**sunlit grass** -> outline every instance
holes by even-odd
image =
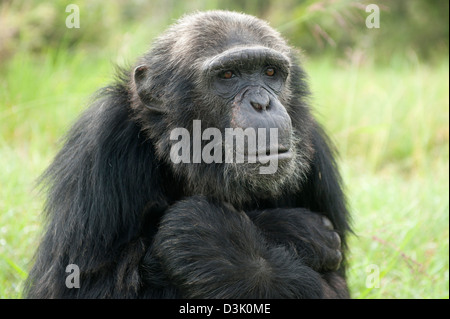
[[[353,296],[359,298],[448,298],[449,254],[449,123],[448,59],[431,66],[412,61],[377,67],[369,64],[336,68],[327,59],[307,62],[315,95],[314,100],[323,122],[331,133],[341,154],[342,169],[354,221],[355,236],[351,238],[350,245],[351,250],[349,280]],[[373,264],[379,272],[379,288],[365,284],[372,273]]]

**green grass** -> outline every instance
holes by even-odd
[[[449,126],[448,57],[428,66],[412,59],[392,59],[391,65],[379,67],[369,62],[358,65],[357,60],[343,65],[332,59],[309,60],[305,62],[314,94],[313,103],[320,120],[331,134],[340,151],[340,161],[353,216],[355,235],[350,238],[349,281],[354,298],[449,298]],[[89,101],[89,96],[98,88],[112,80],[113,69],[111,64],[124,55],[132,61],[132,55],[117,48],[117,52],[104,50],[96,56],[82,51],[76,54],[52,51],[40,59],[32,58],[27,54],[17,54],[0,75],[0,298],[18,298],[41,231],[41,211],[43,200],[33,188],[36,179],[50,162],[58,148],[58,140]],[[374,265],[379,272],[379,288],[368,288],[366,284],[369,265]],[[139,44],[130,45],[137,54],[145,49]]]
[[[353,298],[449,298],[449,122],[448,59],[431,66],[421,64],[416,61],[393,61],[392,65],[377,67],[373,65],[348,65],[344,68],[332,67],[332,61],[313,61],[308,64],[317,107],[322,121],[329,129],[340,151],[342,171],[353,216],[355,234],[350,241],[351,250],[349,280]],[[379,288],[367,288],[366,281],[371,272],[371,264],[379,271]]]

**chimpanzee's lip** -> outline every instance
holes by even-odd
[[[259,154],[257,158],[258,158],[258,161],[263,162],[275,160],[275,159],[279,161],[282,160],[288,160],[292,158],[292,153],[287,149],[279,149],[274,151],[269,150],[264,154]]]
[[[292,158],[293,156],[291,151],[287,148],[283,147],[278,147],[280,148],[272,149],[266,149],[265,151],[247,154],[237,153],[240,154],[245,160],[245,162],[260,162],[265,163],[269,161],[276,160],[280,161],[281,160],[288,160]]]

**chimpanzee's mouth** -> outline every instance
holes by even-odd
[[[244,162],[251,163],[261,162],[262,163],[266,163],[273,160],[288,160],[292,158],[292,153],[289,148],[285,147],[281,145],[277,148],[269,148],[264,151],[257,152],[253,152],[248,154],[243,154],[240,152],[236,152],[237,157],[244,158]]]

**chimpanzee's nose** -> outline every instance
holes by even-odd
[[[265,90],[259,90],[256,92],[252,92],[248,97],[253,108],[258,111],[266,110],[269,106],[270,102],[270,98],[268,94]]]

